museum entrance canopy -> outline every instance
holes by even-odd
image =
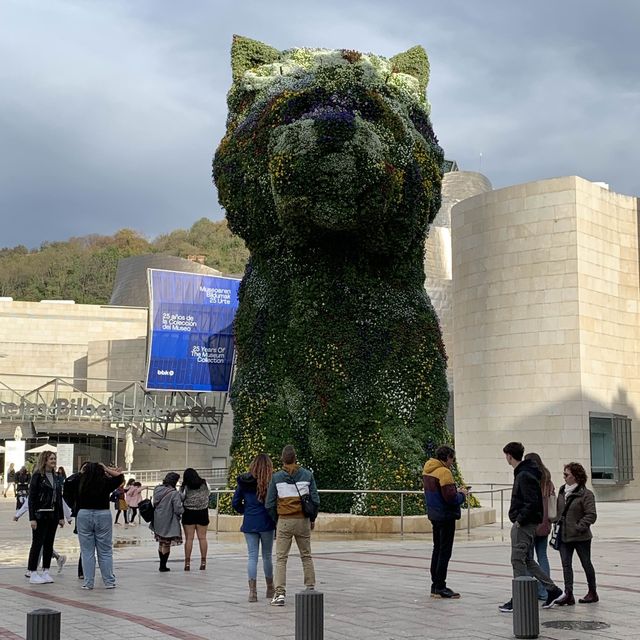
[[[227,400],[227,392],[175,392],[147,391],[140,382],[122,383],[123,387],[115,391],[88,392],[61,378],[53,378],[40,386],[28,391],[17,391],[0,379],[0,430],[4,433],[9,427],[12,432],[17,423],[30,424],[37,433],[44,430],[72,433],[109,433],[115,436],[112,429],[134,426],[141,431],[141,435],[150,432],[157,437],[167,438],[167,434],[173,430],[183,428],[198,432],[212,445],[217,445]]]

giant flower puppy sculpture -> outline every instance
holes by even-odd
[[[294,49],[282,52],[255,41],[235,36],[232,48],[233,84],[229,94],[227,131],[214,158],[214,179],[231,229],[245,240],[251,255],[241,288],[236,327],[237,371],[231,397],[234,416],[231,476],[246,468],[254,455],[265,450],[276,459],[283,444],[294,442],[302,462],[313,469],[320,488],[408,489],[421,487],[421,466],[433,446],[449,440],[444,418],[447,410],[446,358],[437,319],[424,288],[423,254],[428,225],[439,210],[443,155],[431,127],[426,93],[429,71],[427,53],[419,46],[390,59],[348,50]],[[398,500],[374,495],[323,496],[323,509],[382,514],[397,511]]]

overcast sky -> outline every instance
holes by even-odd
[[[613,191],[640,196],[640,1],[634,0],[541,0],[537,2],[449,0],[289,0],[0,0],[0,247],[24,244],[31,248],[44,242],[97,233],[109,235],[126,226],[150,238],[177,228],[186,228],[203,215],[217,220],[223,216],[211,178],[211,158],[224,132],[227,93],[230,83],[229,44],[234,33],[256,38],[280,49],[301,46],[356,49],[389,57],[419,43],[427,49],[432,66],[429,90],[434,128],[448,158],[457,160],[461,169],[485,172],[496,188],[559,175],[577,174],[591,180],[609,182]]]

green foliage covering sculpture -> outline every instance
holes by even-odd
[[[437,445],[450,441],[445,422],[449,396],[445,374],[446,358],[437,317],[424,289],[424,244],[428,226],[439,210],[443,155],[432,129],[425,92],[430,69],[425,51],[419,46],[390,59],[349,50],[294,49],[281,52],[259,42],[235,36],[232,47],[233,85],[229,94],[227,131],[214,157],[213,174],[230,229],[244,239],[251,255],[242,284],[236,324],[237,370],[231,396],[234,417],[231,480],[260,452],[268,452],[277,464],[283,444],[295,443],[301,462],[313,469],[320,488],[421,489],[421,466]],[[323,510],[382,515],[398,512],[397,498],[359,495],[323,495]],[[405,505],[405,512],[424,513],[421,497]]]

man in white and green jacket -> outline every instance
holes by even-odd
[[[308,495],[317,507],[320,503],[319,497],[313,473],[309,470],[297,464],[296,452],[292,445],[288,445],[283,448],[281,459],[284,467],[273,474],[267,493],[265,505],[273,520],[277,522],[276,533],[276,565],[274,578],[275,586],[275,594],[270,604],[276,606],[284,606],[286,593],[286,569],[289,551],[294,537],[298,547],[303,567],[304,584],[307,589],[313,589],[315,585],[315,574],[311,551],[310,536],[315,524],[303,513],[301,496]]]

